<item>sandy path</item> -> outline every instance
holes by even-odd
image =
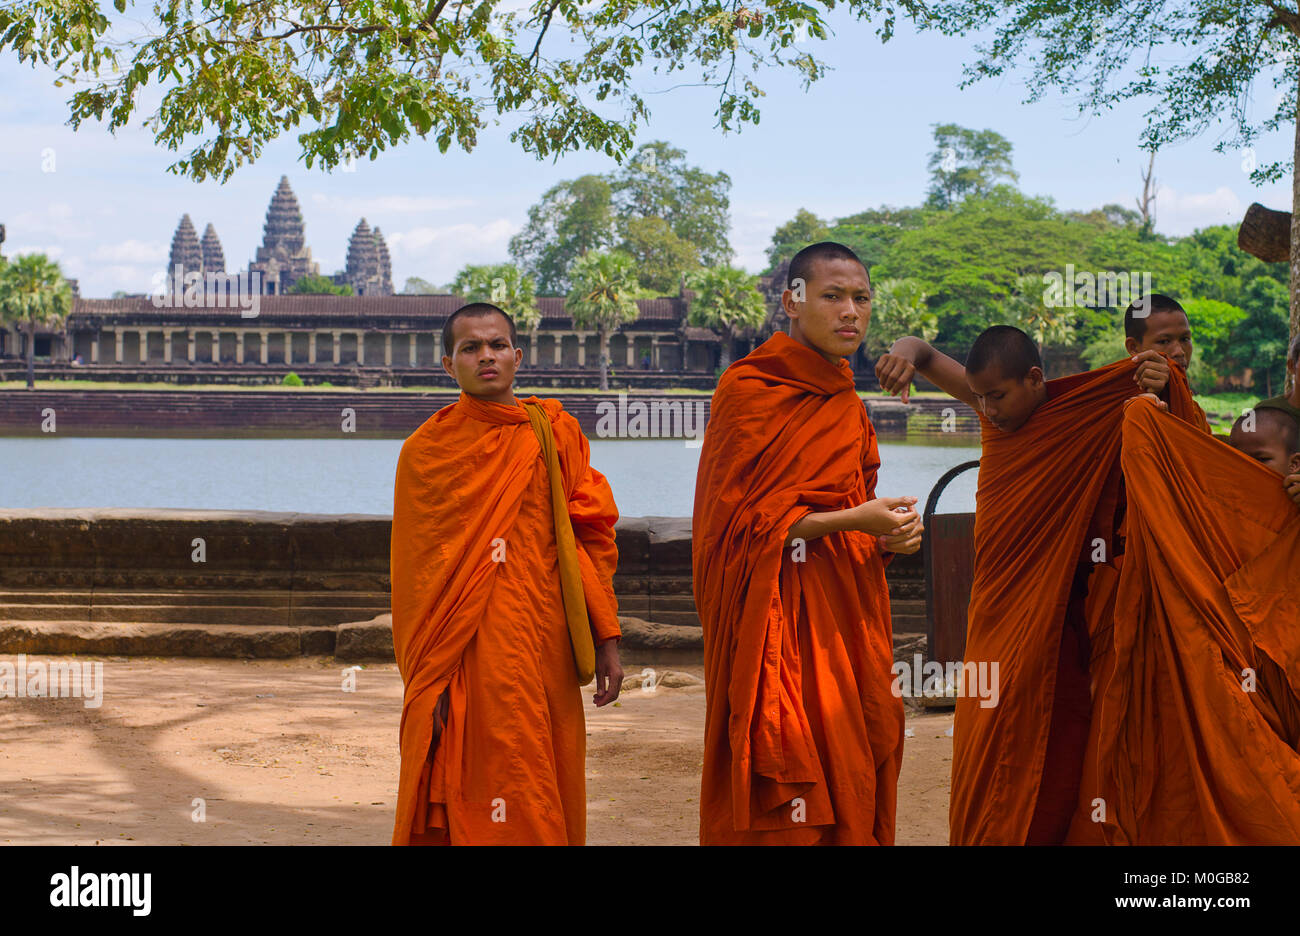
[[[402,688],[395,664],[370,664],[355,673],[355,692],[343,692],[344,667],[329,658],[260,661],[78,657],[103,664],[104,693],[101,707],[86,707],[81,699],[0,698],[0,842],[8,844],[387,844],[390,838],[398,768],[397,735]],[[695,844],[704,704],[703,688],[658,688],[652,693],[626,689],[617,706],[596,710],[587,699],[589,844]],[[899,790],[898,844],[945,844],[952,714],[908,716],[909,738]],[[702,675],[700,667],[673,665],[667,669]],[[30,656],[27,664],[75,658]]]

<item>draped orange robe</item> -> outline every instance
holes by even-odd
[[[986,708],[972,693],[959,697],[956,707],[950,814],[950,844],[1060,843],[1065,841],[1078,806],[1088,744],[1095,673],[1107,664],[1101,649],[1109,638],[1105,600],[1117,576],[1118,518],[1122,502],[1119,459],[1122,401],[1140,392],[1133,381],[1135,366],[1127,359],[1093,371],[1047,381],[1047,399],[1016,432],[1004,433],[982,418],[982,453],[976,498],[975,559],[964,663],[984,667],[989,679],[997,662],[998,703]],[[1176,369],[1167,391],[1170,412],[1188,422],[1202,423],[1183,374]]]
[[[1285,495],[1277,475],[1223,443],[1167,417],[1145,401],[1133,401],[1124,414],[1122,460],[1128,495],[1128,544],[1113,606],[1115,664],[1098,702],[1097,786],[1105,806],[1103,828],[1107,842],[1119,844],[1300,844],[1300,596],[1300,512]]]
[[[583,704],[563,606],[550,485],[540,447],[522,404],[507,406],[461,394],[458,401],[438,411],[404,442],[397,466],[391,548],[391,603],[395,651],[405,688],[400,731],[401,765],[393,844],[582,844],[585,840],[585,733]],[[589,464],[589,446],[575,419],[555,400],[540,400],[553,427],[594,640],[598,642],[620,635],[612,579],[617,563],[614,529],[618,514],[607,480]],[[449,716],[430,760],[434,707],[447,689]]]
[[[903,703],[893,693],[891,620],[883,557],[873,536],[852,530],[808,540],[803,555],[783,543],[791,527],[808,512],[845,509],[873,498],[879,459],[875,434],[846,361],[836,366],[782,332],[725,371],[715,391],[698,470],[693,523],[694,594],[704,633],[706,677],[706,730],[702,782],[700,836],[702,844],[892,844],[903,735]]]

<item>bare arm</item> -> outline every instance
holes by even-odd
[[[908,336],[896,340],[888,352],[877,361],[876,374],[883,390],[892,394],[901,392],[902,402],[908,401],[913,376],[918,373],[952,397],[966,403],[979,412],[980,406],[966,379],[966,372],[962,365],[919,338]]]
[[[806,515],[792,525],[785,540],[785,545],[791,545],[797,538],[806,541],[840,531],[857,530],[880,536],[910,536],[920,524],[913,506],[916,502],[915,496],[894,498],[876,498],[855,507],[829,511],[815,511]]]

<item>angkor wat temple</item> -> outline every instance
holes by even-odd
[[[260,295],[286,295],[303,277],[320,275],[319,264],[313,261],[310,248],[306,246],[305,227],[299,204],[287,177],[282,177],[267,210],[262,243],[245,273]],[[345,271],[330,278],[337,284],[351,285],[354,295],[376,296],[393,295],[393,287],[390,256],[380,228],[371,229],[363,217],[357,225],[349,241]],[[167,286],[185,282],[186,274],[199,274],[211,286],[210,274],[220,274],[212,279],[221,280],[226,273],[224,253],[214,226],[209,222],[200,242],[189,214],[184,214],[172,239],[167,275]]]
[[[394,295],[389,254],[381,233],[362,219],[350,239],[346,270],[333,279],[353,285],[354,296],[291,293],[295,281],[320,272],[305,241],[301,211],[286,178],[282,178],[268,210],[263,241],[240,286],[260,285],[251,294],[212,296],[211,281],[226,276],[224,251],[214,227],[208,223],[200,240],[189,214],[182,216],[169,256],[176,289],[165,294],[109,299],[77,298],[61,329],[37,328],[35,346],[37,378],[197,384],[276,384],[293,371],[306,383],[363,386],[453,386],[441,365],[440,333],[444,320],[466,300],[454,295]],[[614,387],[713,386],[725,339],[715,331],[688,323],[691,293],[682,286],[678,295],[638,300],[639,316],[610,339],[611,380]],[[599,337],[595,331],[576,327],[562,297],[539,297],[542,320],[535,330],[518,334],[524,354],[520,380],[528,385],[590,387],[599,379]],[[788,324],[779,300],[786,273],[781,269],[758,282],[770,312],[763,326],[733,338],[730,359],[738,358]],[[13,325],[0,328],[0,380],[24,377],[26,334]],[[195,295],[183,295],[179,285],[189,276],[204,284]],[[852,364],[865,372],[867,361],[860,350]]]

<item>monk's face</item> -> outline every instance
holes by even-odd
[[[1025,377],[1018,379],[1005,376],[999,367],[995,365],[978,372],[967,372],[967,380],[985,415],[1000,431],[1014,432],[1026,423],[1035,410],[1047,399],[1043,371],[1034,366]]]
[[[1179,367],[1185,372],[1190,363],[1193,349],[1190,326],[1186,314],[1182,312],[1164,310],[1151,312],[1145,320],[1146,329],[1140,342],[1128,337],[1125,342],[1126,350],[1131,354],[1136,354],[1146,350],[1157,350],[1168,354]]]
[[[1257,410],[1253,429],[1247,430],[1246,420],[1239,420],[1232,428],[1229,440],[1231,446],[1280,475],[1285,476],[1300,470],[1300,455],[1288,450],[1287,435],[1280,418],[1275,418],[1268,410]]]
[[[855,352],[863,340],[871,316],[871,299],[870,284],[866,269],[860,264],[848,259],[819,259],[811,265],[808,281],[803,284],[802,302],[798,290],[785,289],[782,296],[783,306],[791,321],[790,337],[815,350],[833,364]]]
[[[507,320],[497,313],[480,316],[462,315],[452,323],[454,335],[453,354],[442,358],[443,369],[455,379],[458,385],[466,394],[495,402],[513,403],[512,386],[516,372],[522,360],[522,350],[512,346]]]

